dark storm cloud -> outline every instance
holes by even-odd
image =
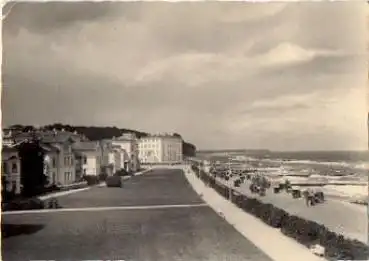
[[[12,13],[3,21],[3,26],[7,33],[16,32],[21,28],[27,28],[27,30],[37,33],[45,34],[55,30],[62,29],[66,27],[72,26],[78,23],[92,21],[112,16],[117,15],[116,9],[114,7],[114,3],[110,2],[49,2],[41,3],[33,2],[29,3],[19,2],[11,2],[3,7],[3,11],[9,11]]]

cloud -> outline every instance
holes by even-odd
[[[367,83],[366,25],[364,4],[359,2],[293,3],[189,2],[185,3],[141,2],[112,3],[24,3],[15,5],[4,23],[3,32],[4,59],[3,64],[3,120],[5,124],[23,123],[42,124],[58,121],[74,124],[97,125],[112,125],[154,132],[163,131],[177,131],[201,148],[242,147],[259,147],[275,149],[312,149],[361,148],[360,143],[366,144],[365,128],[362,124],[363,88]],[[342,118],[351,123],[348,127],[342,123]]]

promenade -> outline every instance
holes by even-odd
[[[163,261],[189,260],[193,261],[234,260],[271,261],[270,258],[213,211],[194,191],[186,179],[182,171],[178,169],[155,169],[142,175],[136,176],[126,180],[123,188],[94,187],[80,192],[59,197],[58,200],[63,209],[30,211],[26,213],[2,213],[2,227],[7,227],[9,234],[2,238],[2,257],[4,261],[21,260],[102,260]]]
[[[256,197],[263,202],[272,204],[290,213],[301,217],[324,225],[332,231],[352,239],[356,239],[365,243],[367,242],[367,225],[368,215],[366,206],[354,204],[328,197],[326,201],[313,207],[306,207],[305,203],[303,199],[295,199],[289,194],[283,192],[275,195],[271,189],[266,191],[266,195],[262,197],[251,193],[249,187],[251,183],[247,181],[237,188],[233,186],[234,179],[227,181],[217,177],[217,181],[229,187],[232,187],[236,191],[250,197]]]

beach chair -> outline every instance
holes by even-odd
[[[292,197],[295,198],[301,198],[302,194],[301,196],[301,191],[298,189],[292,189]]]
[[[317,203],[321,203],[324,202],[324,193],[320,191],[318,193],[317,191],[314,195],[315,200]]]

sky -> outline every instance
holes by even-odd
[[[281,150],[359,150],[367,148],[367,77],[367,7],[364,2],[344,2],[267,3],[225,2],[183,2],[179,3],[161,2],[20,3],[6,5],[3,11],[7,16],[3,23],[2,110],[3,125],[20,124],[42,125],[57,122],[75,125],[100,126],[112,126],[135,129],[152,133],[177,132],[200,149],[243,148]]]

